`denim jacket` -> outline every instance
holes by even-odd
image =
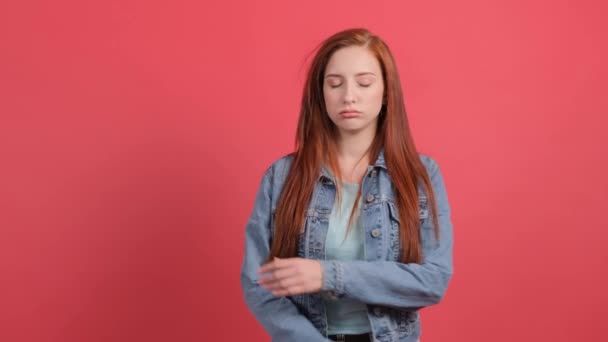
[[[245,252],[241,270],[241,286],[247,306],[274,341],[327,341],[327,322],[324,299],[351,298],[367,304],[373,341],[386,342],[392,341],[415,342],[420,338],[420,318],[418,310],[440,302],[446,291],[453,272],[452,250],[453,246],[453,235],[449,204],[441,172],[435,160],[423,154],[418,156],[426,168],[436,197],[440,230],[440,239],[436,238],[426,196],[420,185],[418,201],[423,261],[419,264],[399,262],[400,250],[399,232],[400,220],[394,198],[390,176],[381,150],[374,165],[369,165],[362,184],[362,206],[360,215],[365,231],[364,247],[366,260],[350,261],[325,260],[325,242],[329,219],[336,193],[335,182],[331,174],[323,168],[315,185],[309,206],[305,216],[304,229],[299,238],[298,257],[320,260],[323,271],[323,283],[321,291],[317,293],[278,297],[257,284],[257,270],[268,257],[274,229],[273,219],[283,185],[292,162],[292,156],[287,155],[273,162],[263,175],[252,212],[245,227]]]

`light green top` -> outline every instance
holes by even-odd
[[[364,229],[360,222],[358,213],[361,207],[361,198],[359,202],[359,208],[354,217],[353,225],[345,238],[349,219],[359,188],[359,184],[353,183],[342,183],[341,207],[338,209],[338,200],[334,201],[334,206],[331,213],[325,247],[326,260],[364,260]],[[370,332],[371,328],[367,314],[367,304],[350,299],[333,300],[327,299],[325,301],[328,323],[328,334],[360,334]]]

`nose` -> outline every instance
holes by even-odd
[[[344,97],[343,99],[345,104],[352,103],[356,102],[355,101],[356,96],[354,86],[352,85],[346,84],[345,86]]]

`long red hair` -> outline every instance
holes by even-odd
[[[418,201],[418,183],[424,189],[434,224],[436,237],[440,237],[435,199],[430,180],[425,168],[420,159],[409,128],[399,76],[394,59],[386,43],[377,36],[362,28],[343,30],[331,36],[320,44],[309,68],[304,88],[291,168],[286,178],[276,210],[274,222],[275,226],[269,261],[276,257],[283,258],[297,256],[298,237],[305,221],[306,210],[323,164],[327,165],[340,181],[340,175],[337,159],[337,129],[327,114],[323,94],[323,81],[326,66],[333,53],[341,48],[349,46],[363,46],[369,49],[379,61],[383,74],[385,103],[378,117],[377,132],[369,150],[370,161],[375,160],[382,148],[394,189],[395,203],[398,209],[400,221],[401,263],[420,263],[422,258]],[[355,203],[359,201],[360,191]]]

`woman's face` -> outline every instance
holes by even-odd
[[[369,130],[376,130],[378,116],[383,103],[384,85],[380,64],[371,51],[364,47],[356,46],[351,46],[337,50],[330,59],[325,70],[323,86],[324,99],[329,117],[342,133],[354,134]]]

